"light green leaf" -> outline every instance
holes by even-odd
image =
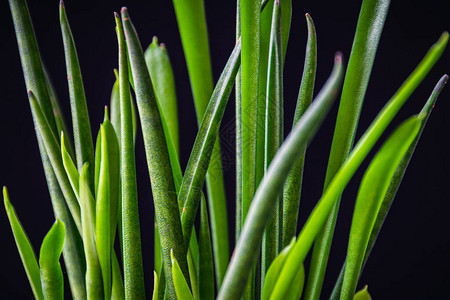
[[[67,140],[65,137],[64,132],[61,132],[61,155],[64,167],[73,191],[79,203],[79,174],[77,169],[75,165],[72,160],[72,158],[67,149],[68,149]]]
[[[154,276],[154,285],[153,289],[152,300],[158,300],[158,276],[156,272],[156,271],[153,272]]]
[[[94,151],[90,124],[86,102],[81,72],[75,45],[71,30],[68,21],[64,4],[61,0],[60,5],[60,23],[63,40],[66,63],[67,75],[72,114],[73,130],[78,170],[79,168],[80,170],[86,161],[92,166],[94,166]],[[90,178],[92,181],[90,186],[93,187],[94,179],[93,175],[94,170],[92,167]]]
[[[65,228],[64,223],[57,219],[45,237],[41,245],[39,261],[40,269],[40,274],[44,299],[53,300],[64,300],[64,282],[62,270],[59,261],[63,248],[65,236]]]
[[[3,190],[4,205],[11,227],[18,251],[19,253],[35,298],[39,300],[45,299],[44,298],[41,285],[39,266],[32,246],[17,216],[14,208],[10,201],[8,192],[6,187],[4,187]]]
[[[172,249],[171,251],[171,255],[172,275],[175,289],[177,298],[180,300],[194,300],[188,284],[178,263],[174,256],[173,251]]]
[[[368,286],[366,285],[365,287],[354,295],[353,300],[372,300],[372,299],[368,291]]]
[[[345,271],[343,284],[341,292],[341,299],[346,300],[350,300],[353,298],[369,240],[375,221],[380,209],[383,199],[396,170],[411,144],[419,132],[421,121],[417,116],[413,116],[402,124],[388,139],[377,153],[365,173],[360,186],[355,206],[352,222],[349,241]]]
[[[90,187],[89,170],[89,164],[86,162],[82,169],[80,179],[80,202],[81,206],[82,230],[83,228],[82,234],[87,266],[86,273],[86,286],[88,299],[102,299],[104,296],[102,276],[101,269],[97,253],[95,239],[95,222],[96,218],[95,213],[95,201],[91,193]]]

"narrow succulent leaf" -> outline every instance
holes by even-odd
[[[42,291],[45,299],[53,299],[57,300],[59,299],[64,300],[64,282],[63,273],[59,261],[62,253],[65,237],[65,227],[63,222],[57,219],[49,231],[44,238],[40,250],[39,264],[40,266],[40,275],[42,286]]]
[[[448,75],[443,75],[436,85],[432,93],[420,113],[426,117],[421,118],[421,126],[419,134],[418,134],[403,158],[393,177],[392,181],[386,193],[372,231],[370,237],[365,254],[363,266],[365,265],[376,241],[379,233],[400,185],[418,142],[436,101],[440,93],[444,87],[448,79]],[[339,299],[343,280],[344,279],[345,263],[342,268],[339,276],[332,293],[330,300],[335,300]]]
[[[50,129],[55,135],[58,135],[56,123],[54,118],[52,106],[50,100],[49,93],[45,79],[45,74],[34,32],[26,1],[24,0],[9,0],[9,5],[11,12],[15,30],[24,77],[27,90],[31,90],[38,98],[44,114],[48,120]]]
[[[242,223],[244,223],[253,197],[256,189],[256,167],[257,127],[258,89],[259,58],[260,54],[260,0],[240,0],[241,37],[242,49],[241,80],[242,83],[241,88],[242,122],[241,126],[246,129],[242,131],[242,148],[242,214]]]
[[[356,89],[359,80],[352,78],[361,76],[358,72],[361,67],[361,59],[365,62],[365,58],[361,58],[358,61],[356,59],[352,69],[348,69],[354,75],[349,79],[348,87],[343,89],[348,91],[343,93],[341,99],[345,99],[349,108],[341,101],[342,113],[338,113],[335,132],[331,149],[334,159],[330,155],[329,166],[325,182],[326,187],[348,154],[353,144],[353,140],[357,125],[354,121],[359,115],[360,108],[358,108],[356,115],[350,112],[354,108],[353,104],[356,96],[361,92]],[[312,298],[317,299],[320,295],[320,291],[328,255],[331,244],[332,235],[336,221],[340,198],[340,194],[336,203],[336,208],[332,210],[326,226],[323,228],[330,228],[330,230],[324,230],[321,234],[316,243],[312,258],[312,267],[309,277],[311,278],[309,286],[307,289]],[[448,33],[444,33],[439,40],[429,51],[425,57],[416,69],[398,91],[398,97],[403,99],[397,102],[398,110],[408,98],[436,62],[442,53],[448,40]],[[354,128],[352,132],[344,130],[349,123]],[[356,50],[356,46],[354,46],[356,53],[361,52]],[[365,15],[363,8],[361,15]],[[367,85],[361,85],[360,88]],[[345,140],[349,141],[344,143]],[[365,91],[365,87],[362,91]]]
[[[265,144],[266,114],[267,85],[268,79],[269,50],[271,47],[271,37],[273,22],[272,18],[274,9],[274,0],[271,0],[267,3],[269,8],[261,11],[260,24],[260,54],[258,84],[258,100],[257,117],[258,115],[257,124],[258,124],[257,128],[256,161],[256,185],[258,185],[264,175],[265,169]]]
[[[79,203],[79,174],[77,169],[75,165],[72,160],[72,158],[68,151],[67,140],[65,137],[64,132],[61,132],[61,155],[64,167],[65,170],[67,175],[70,182],[70,184],[75,195]]]
[[[197,279],[198,275],[197,267],[194,261],[192,253],[189,248],[187,256],[188,268],[189,273],[190,285],[194,299],[198,299],[199,297],[199,283]]]
[[[39,132],[42,134],[42,140],[49,158],[54,170],[65,199],[70,211],[80,233],[81,231],[80,208],[75,195],[73,191],[66,173],[65,173],[62,159],[57,139],[50,129],[50,128],[39,103],[32,92],[30,90],[28,94],[33,117],[36,121]]]
[[[268,300],[278,278],[281,271],[283,265],[293,246],[295,242],[295,236],[286,247],[285,246],[279,254],[274,260],[270,266],[267,272],[263,286],[262,294],[261,296],[261,300]]]
[[[63,249],[64,263],[68,276],[71,292],[74,298],[79,299],[86,299],[85,275],[86,269],[86,265],[81,234],[78,230],[73,218],[68,207],[60,187],[49,158],[47,154],[41,134],[37,131],[36,133],[43,166],[55,218],[59,219],[65,224],[66,232],[66,238]],[[38,122],[33,118],[35,123]]]
[[[282,246],[285,247],[296,234],[302,183],[304,162],[306,149],[295,163],[285,183],[283,194],[283,203]],[[311,103],[313,97],[317,60],[317,46],[316,33],[313,21],[310,15],[306,13],[306,18],[308,30],[308,38],[306,48],[304,68],[294,117],[293,128]]]
[[[103,287],[105,299],[111,299],[111,253],[112,249],[111,238],[111,216],[112,212],[111,207],[111,191],[110,172],[109,155],[108,151],[109,145],[104,126],[102,124],[100,132],[101,132],[101,156],[98,193],[96,197],[95,232],[95,236],[96,248],[101,269],[103,282]]]
[[[27,275],[35,299],[42,300],[44,299],[41,284],[39,266],[32,246],[17,216],[14,208],[10,201],[9,195],[6,187],[4,187],[3,190],[4,205],[11,227],[18,251]]]
[[[355,292],[370,235],[384,198],[396,170],[411,144],[419,132],[421,121],[417,116],[413,116],[399,126],[383,145],[374,158],[366,171],[361,183],[355,205],[350,233],[344,277],[340,299],[347,300],[351,300]]]
[[[66,226],[66,232],[67,238],[63,252],[71,290],[73,296],[78,299],[85,299],[86,297],[84,278],[85,269],[83,249],[80,235],[75,225],[64,198],[47,153],[40,133],[36,132],[39,149],[52,205],[55,216],[64,222]],[[53,114],[48,98],[50,93],[46,92],[41,60],[26,2],[25,0],[10,0],[9,3],[13,19],[23,71],[26,86],[27,90],[34,91],[37,95],[44,107],[50,123],[54,122],[52,118]],[[37,127],[37,120],[33,117],[34,127]],[[55,131],[54,134],[58,136],[60,131]],[[50,127],[57,128],[56,125]]]
[[[292,17],[292,0],[279,0],[281,8],[281,28],[282,34],[281,32],[282,40],[282,57],[283,65],[285,59],[288,42],[290,34],[291,21]]]
[[[205,199],[202,195],[200,213],[199,249],[199,265],[198,269],[199,295],[198,299],[203,300],[213,300],[215,295],[214,288],[214,274],[213,259],[211,242],[208,218],[206,203]]]
[[[87,299],[103,299],[104,295],[102,275],[101,268],[97,254],[95,236],[96,228],[96,222],[95,200],[91,192],[89,175],[90,177],[89,164],[86,162],[81,171],[80,182],[80,197],[82,225],[82,234],[84,247],[86,258],[86,281]]]
[[[151,181],[156,217],[156,221],[158,225],[163,256],[168,293],[169,298],[175,298],[175,290],[173,284],[171,268],[170,250],[173,249],[175,256],[180,264],[184,274],[188,279],[188,267],[186,257],[186,249],[183,239],[183,235],[181,227],[176,193],[168,151],[160,115],[148,70],[146,66],[143,52],[136,32],[130,19],[126,8],[122,8],[122,20],[126,35],[126,40],[131,64],[132,74],[135,80],[135,88],[139,112],[146,151],[147,161]]]
[[[268,58],[267,85],[266,89],[265,106],[264,161],[264,171],[266,173],[272,160],[282,143],[284,138],[283,125],[283,89],[282,84],[283,80],[282,71],[282,48],[281,25],[281,16],[280,1],[275,1],[273,7],[273,11],[271,31]],[[279,238],[281,233],[280,220],[281,201],[277,200],[277,206],[266,228],[262,243],[261,266],[261,283],[264,283],[266,273],[270,265],[278,254],[279,244]]]
[[[242,156],[242,98],[241,91],[242,87],[241,80],[241,68],[240,66],[235,79],[235,124],[236,146],[235,150],[236,152],[235,158],[236,164],[236,188],[235,211],[235,242],[238,241],[242,226]],[[237,0],[236,15],[236,43],[240,41],[240,0]],[[217,286],[220,288],[220,285]]]
[[[204,0],[173,0],[177,21],[190,78],[192,92],[193,92],[198,124],[200,125],[203,119],[213,91],[213,82],[206,20],[204,4]],[[220,144],[219,139],[216,139],[211,159],[211,163],[206,176],[206,183],[212,232],[214,257],[216,266],[216,272],[217,282],[220,284],[225,274],[229,259],[228,227],[225,190],[223,177]]]
[[[182,300],[193,300],[194,298],[189,288],[189,285],[176,259],[174,256],[173,252],[171,249],[172,271],[172,275],[175,288],[176,292],[177,299]]]
[[[105,133],[105,137],[107,142],[107,149],[109,169],[108,173],[110,185],[109,184],[110,202],[110,223],[111,245],[114,245],[115,238],[118,219],[120,192],[120,153],[119,142],[117,137],[116,132],[111,122],[108,118],[108,110],[105,106],[105,117],[102,126]]]
[[[387,13],[391,0],[364,0],[362,4],[343,87],[328,164],[324,187],[324,191],[348,156],[352,148],[361,110],[372,69],[373,64]],[[320,295],[337,217],[337,213],[339,209],[340,195],[338,195],[336,206],[331,212],[326,224],[316,239],[310,265],[305,295],[305,300],[318,300]]]
[[[125,299],[125,293],[123,281],[121,273],[121,269],[115,251],[112,251],[112,260],[111,264],[112,268],[112,284],[111,299],[114,300],[121,300]]]
[[[368,291],[368,286],[366,285],[363,289],[359,291],[354,295],[353,300],[370,300],[372,299]]]
[[[89,118],[87,108],[86,101],[80,67],[74,41],[68,21],[64,4],[61,0],[60,5],[60,23],[63,39],[64,49],[66,61],[66,66],[72,114],[73,131],[78,169],[81,169],[84,163],[87,162],[92,166],[94,166],[94,151]],[[93,187],[93,179],[94,169],[91,167],[91,187]]]
[[[277,153],[272,162],[256,193],[251,206],[247,220],[244,226],[222,286],[219,292],[218,299],[239,299],[243,292],[249,275],[258,256],[258,250],[260,246],[264,230],[276,204],[277,196],[281,194],[284,181],[288,175],[294,162],[301,153],[301,149],[309,142],[325,117],[333,102],[342,81],[342,59],[339,53],[335,59],[335,66],[330,77],[315,100],[302,117],[291,132]]]
[[[115,81],[111,92],[110,103],[110,115],[111,113],[110,119],[116,133],[118,141],[121,141],[121,125],[120,110],[119,77],[118,70],[114,68]]]
[[[153,272],[154,276],[154,284],[153,289],[152,300],[156,300],[160,299],[158,297],[158,276],[156,271]]]
[[[215,142],[217,138],[221,121],[233,86],[235,77],[239,66],[240,52],[240,44],[238,43],[234,49],[220,77],[212,95],[193,147],[185,173],[179,194],[178,200],[183,206],[183,212],[181,216],[185,245],[188,244],[196,215],[206,174]]]
[[[167,50],[164,44],[159,44],[157,37],[153,37],[153,41],[145,52],[145,58],[157,99],[162,112],[164,115],[175,149],[179,154],[179,135],[177,106],[177,102],[174,76]]]
[[[124,273],[125,299],[145,299],[145,286],[144,288],[141,242],[138,206],[136,177],[132,112],[130,96],[130,89],[127,52],[127,45],[125,41],[124,30],[119,15],[115,14],[119,51],[119,85],[120,99],[121,121],[121,165],[122,219],[122,226],[123,234],[122,243]],[[122,17],[127,20],[127,16]]]
[[[75,159],[75,155],[73,151],[71,141],[68,135],[69,131],[67,129],[66,123],[61,109],[59,103],[56,93],[55,89],[50,79],[50,77],[46,69],[44,67],[44,73],[50,100],[51,105],[53,110],[53,117],[54,117],[57,129],[57,134],[62,132],[66,133],[64,137],[66,145],[66,149],[70,155],[72,159]]]
[[[323,194],[321,199],[307,221],[300,234],[293,255],[289,259],[288,267],[284,269],[282,275],[286,278],[293,278],[297,265],[303,261],[318,233],[318,229],[323,227],[325,222],[336,202],[346,185],[367,155],[401,107],[418,85],[437,60],[442,53],[448,40],[448,33],[444,33],[441,38],[429,51],[420,64],[380,112],[371,125],[360,139],[352,151],[344,164],[335,176],[328,187]],[[273,292],[276,298],[282,295],[288,288],[290,281],[277,281],[277,290]]]

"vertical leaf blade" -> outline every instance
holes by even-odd
[[[289,242],[296,234],[302,183],[304,162],[306,150],[298,159],[288,177],[285,184],[283,193],[282,246],[286,247]],[[296,108],[294,118],[293,127],[295,125],[310,105],[313,98],[314,85],[315,81],[317,60],[317,48],[316,33],[313,21],[310,15],[306,13],[306,18],[308,30],[308,38],[307,42],[305,60],[302,78]]]
[[[138,207],[134,146],[134,141],[132,119],[132,111],[131,107],[127,47],[125,40],[123,25],[118,14],[115,14],[119,52],[119,86],[121,119],[121,181],[122,203],[122,218],[123,242],[122,249],[123,253],[124,275],[125,299],[145,299],[145,290],[143,276],[142,256],[140,230]]]

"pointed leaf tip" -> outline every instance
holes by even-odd
[[[126,20],[129,18],[129,15],[127,7],[122,7],[121,9],[121,13],[125,21]]]

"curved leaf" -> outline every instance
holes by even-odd
[[[392,178],[404,155],[419,132],[421,121],[416,115],[403,123],[388,139],[377,153],[365,173],[360,186],[352,220],[343,285],[341,292],[341,299],[346,300],[351,300],[354,295],[364,257],[369,239],[371,233],[385,194],[391,182]]]
[[[39,266],[32,246],[16,214],[15,210],[10,201],[8,192],[6,187],[4,187],[3,190],[4,205],[11,227],[18,251],[19,253],[29,281],[31,287],[33,292],[34,297],[39,300],[45,299],[44,298],[41,285]]]
[[[314,102],[308,109],[289,135],[275,156],[253,200],[251,208],[246,222],[242,231],[232,259],[222,286],[219,292],[218,299],[222,300],[227,299],[239,299],[243,292],[247,281],[253,266],[258,256],[258,250],[261,242],[264,229],[275,206],[277,197],[282,191],[283,184],[290,171],[293,163],[301,153],[301,150],[311,139],[326,115],[331,106],[336,95],[342,79],[342,65],[341,56],[337,55],[335,59],[335,66],[331,75]]]
[[[361,110],[371,73],[374,60],[389,6],[391,0],[364,0],[362,4],[345,78],[337,117],[324,186],[325,191],[337,172],[347,158],[352,148]],[[341,195],[337,195],[336,207],[331,212],[326,225],[316,239],[312,256],[305,293],[305,300],[319,299],[337,217]]]
[[[368,291],[368,286],[366,285],[362,290],[358,292],[354,295],[353,300],[370,300],[372,299]]]
[[[36,121],[39,132],[42,136],[42,140],[49,158],[62,192],[79,232],[81,232],[80,208],[66,173],[65,173],[63,164],[57,139],[50,129],[50,128],[39,103],[32,92],[28,91],[29,100],[33,116]]]
[[[282,246],[285,247],[296,234],[302,182],[305,153],[303,153],[295,163],[292,170],[289,175],[284,186],[283,196],[282,241]],[[293,128],[312,102],[314,87],[316,73],[317,55],[317,48],[316,33],[313,21],[310,15],[306,13],[306,18],[308,29],[308,38],[307,42],[305,60],[302,78],[296,108],[294,117]]]
[[[402,161],[397,169],[390,185],[384,197],[384,199],[373,228],[365,254],[363,267],[367,261],[373,247],[392,203],[405,173],[410,160],[411,160],[412,156],[429,117],[436,101],[438,97],[448,80],[448,75],[443,75],[436,85],[431,95],[419,114],[424,115],[421,119],[421,128],[419,133],[403,158]],[[330,300],[335,300],[339,299],[342,284],[344,276],[345,264],[342,268],[334,288],[330,297]]]
[[[318,233],[318,229],[323,227],[327,217],[334,206],[338,198],[351,178],[367,155],[391,121],[401,107],[442,53],[448,40],[448,35],[446,32],[438,42],[430,50],[423,60],[402,86],[381,111],[350,153],[349,157],[333,179],[328,187],[323,194],[319,202],[314,209],[298,238],[295,249],[289,259],[290,261],[283,270],[283,277],[292,279],[299,264],[302,263],[312,244]],[[277,281],[277,289],[274,293],[275,297],[284,294],[289,285],[289,280]]]
[[[62,270],[59,261],[63,248],[65,236],[65,228],[64,223],[57,219],[43,240],[40,251],[39,263],[40,267],[40,274],[42,285],[42,289],[45,299],[64,299],[64,282]]]
[[[221,75],[215,88],[198,133],[188,162],[178,198],[180,205],[184,205],[181,216],[184,240],[186,245],[188,244],[197,211],[203,185],[213,149],[215,141],[218,135],[220,125],[227,102],[231,93],[237,71],[239,66],[240,52],[240,44],[238,43],[234,49]]]

